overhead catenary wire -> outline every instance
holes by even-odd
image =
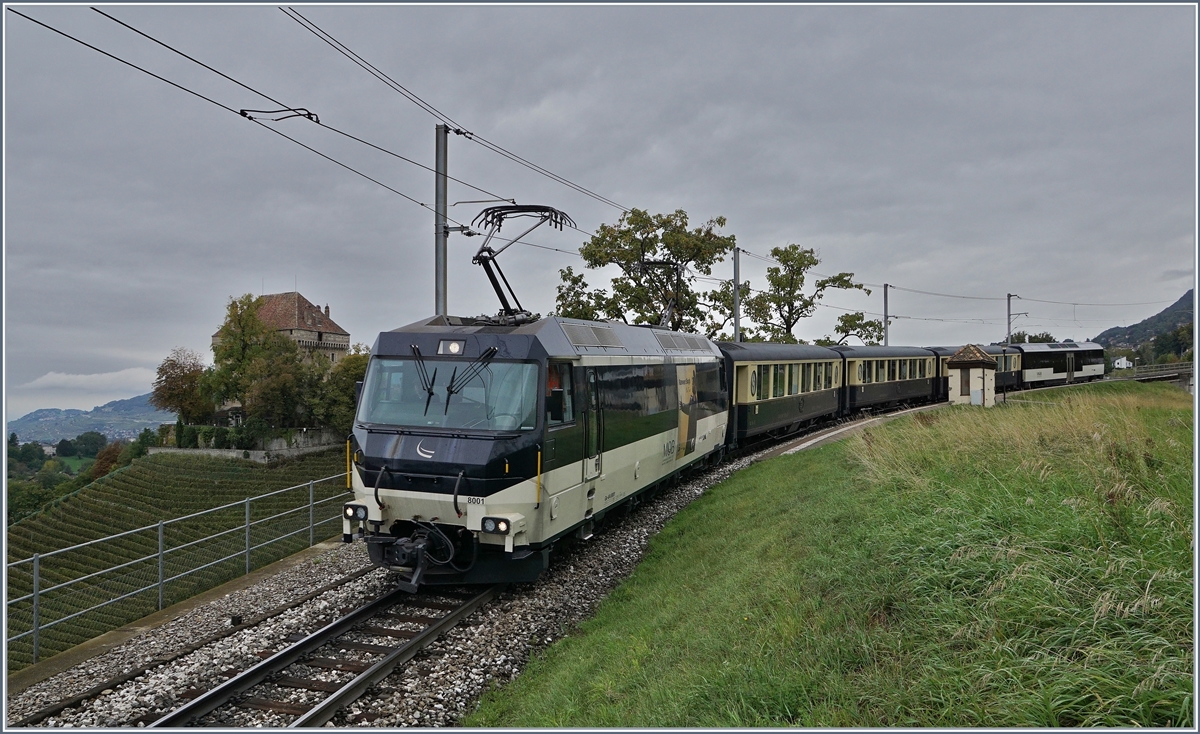
[[[1096,307],[1115,307],[1149,305],[1158,305],[1176,302],[1173,300],[1168,300],[1149,302],[1125,303],[1094,303],[1070,302],[1047,300],[1023,297],[1014,294],[1013,298],[1034,302],[1061,305]],[[968,300],[1005,301],[1007,297],[993,297],[971,296],[956,294],[948,294],[908,288],[892,284],[886,284],[889,289],[926,295]],[[744,248],[739,248],[741,252],[759,260],[777,265],[781,267],[786,267],[783,263],[772,257],[759,255]],[[860,282],[861,285],[877,288],[882,288],[884,284]],[[814,275],[824,278],[833,277],[814,271],[810,271]]]
[[[293,8],[279,8],[290,18],[383,83],[453,129],[454,132],[477,144],[577,192],[625,212],[630,209],[518,155],[467,129],[380,70],[337,39]]]
[[[10,7],[8,10],[32,22],[78,43],[103,55],[128,66],[223,109],[237,116],[248,120],[346,169],[396,194],[409,201],[430,211],[434,211],[432,207],[369,176],[309,146],[254,118],[243,115],[240,111],[197,92],[86,42],[74,36],[28,16]]]
[[[184,86],[65,32],[11,8],[6,8],[17,15],[105,56],[148,75],[178,89],[201,99],[262,127],[351,172],[433,213],[434,208],[298,140],[252,116],[244,115],[240,111]],[[498,236],[498,240],[582,257],[578,253],[521,240],[506,239]],[[226,78],[275,103],[290,110],[294,109],[231,78]],[[463,223],[447,215],[447,221],[459,226],[468,227]],[[495,195],[464,182],[459,182],[490,195]],[[317,123],[322,127],[353,137],[322,124]],[[197,61],[216,73],[225,75]],[[137,30],[126,24],[121,23],[132,30]],[[364,141],[360,141],[372,146],[378,147]]]
[[[168,44],[93,6],[92,10],[155,43],[245,89],[278,105],[286,110],[297,112],[302,108],[292,107],[263,92],[252,87],[228,75]],[[302,115],[311,122],[323,128],[433,173],[437,173],[436,169],[404,156],[322,122],[315,116]],[[447,175],[447,179],[489,196],[493,199],[509,201],[513,200],[454,177]]]

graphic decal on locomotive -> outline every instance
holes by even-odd
[[[676,461],[694,452],[696,447],[696,429],[698,417],[697,413],[696,368],[694,364],[681,364],[676,366],[677,378],[679,426],[678,431]]]

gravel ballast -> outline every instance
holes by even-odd
[[[532,654],[559,639],[592,614],[602,599],[630,574],[643,555],[649,541],[675,513],[709,489],[759,456],[739,458],[667,490],[563,556],[534,584],[516,585],[453,629],[332,720],[328,726],[455,726],[476,704],[484,691],[518,676]],[[260,661],[258,651],[274,646],[288,633],[313,631],[339,615],[342,609],[360,605],[392,587],[388,572],[376,570],[282,613],[157,667],[103,694],[42,721],[38,726],[107,727],[127,725],[136,718],[164,713],[184,702],[183,694],[192,689],[207,689],[224,680],[223,672],[243,669]],[[194,609],[107,652],[9,697],[7,719],[10,725],[47,706],[187,648],[190,644],[229,628],[231,614],[251,618],[304,596],[368,564],[363,543],[337,546],[261,582]],[[239,710],[213,713],[204,723],[221,726],[284,726],[292,717]],[[273,699],[299,696],[295,690],[279,689]]]

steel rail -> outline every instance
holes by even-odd
[[[436,621],[407,642],[360,674],[291,723],[288,728],[319,727],[331,720],[337,712],[362,696],[370,687],[383,680],[398,666],[408,661],[418,652],[495,597],[502,586],[496,585],[476,595],[449,614]]]
[[[317,649],[333,638],[348,631],[362,621],[369,618],[381,610],[412,596],[408,592],[396,590],[334,621],[230,679],[148,725],[148,727],[183,727],[225,704],[234,697],[257,685],[270,676],[281,671],[307,654]]]

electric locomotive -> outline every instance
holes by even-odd
[[[532,581],[546,568],[554,543],[569,537],[587,538],[606,514],[698,463],[720,460],[727,426],[726,376],[720,352],[706,339],[660,329],[550,317],[531,323],[505,327],[474,319],[438,317],[380,334],[372,350],[349,447],[354,500],[344,506],[344,540],[362,537],[373,563],[399,572],[401,586],[414,591],[420,584]]]
[[[537,320],[520,305],[496,263],[490,242],[506,218],[531,216],[561,227],[567,216],[549,207],[511,206],[486,209],[477,219],[492,228],[474,261],[483,266],[503,305],[499,315],[474,318],[438,317],[380,334],[372,349],[348,446],[348,472],[355,499],[343,506],[343,540],[364,539],[373,563],[398,572],[400,586],[414,592],[420,585],[533,580],[545,569],[555,544],[573,537],[586,539],[609,512],[631,505],[696,464],[721,459],[728,420],[727,379],[720,351],[707,339],[656,328],[551,317]]]

